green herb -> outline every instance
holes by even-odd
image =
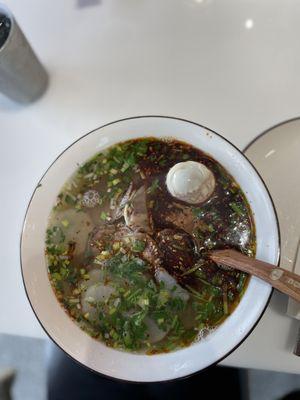
[[[237,203],[236,203],[233,202],[229,204],[233,211],[240,216],[242,216],[246,213],[245,212],[242,205]]]
[[[210,287],[217,287],[213,285],[213,284],[202,278],[198,277],[198,280],[202,282],[204,284]]]
[[[215,230],[212,224],[208,224],[207,227],[209,228],[207,228],[210,233],[213,233]]]
[[[127,171],[127,170],[130,166],[131,165],[127,162],[124,162],[123,166],[121,168],[121,172],[123,172],[123,173]]]
[[[62,280],[62,277],[59,273],[55,272],[53,273],[51,274],[53,275],[51,275],[53,279],[57,280],[58,281]]]
[[[67,204],[73,206],[76,204],[76,198],[73,198],[75,197],[68,194],[66,194],[64,199]]]
[[[228,298],[230,302],[233,302],[234,300],[234,293],[232,291],[228,291]]]
[[[190,274],[196,271],[200,268],[200,265],[196,263],[194,266],[183,273],[182,276],[185,276]]]
[[[243,273],[240,273],[238,285],[237,283],[237,291],[241,293],[244,287],[245,282],[247,277],[247,275]]]
[[[229,311],[228,307],[228,303],[227,290],[224,290],[223,293],[223,310],[225,315],[228,315]]]
[[[53,226],[52,228],[48,228],[46,232],[46,244],[49,245],[54,245],[59,244],[64,242],[65,238],[65,236],[62,230],[59,226]]]
[[[216,272],[212,279],[212,284],[216,286],[221,286],[223,282],[223,275],[220,274]]]
[[[121,181],[121,179],[117,178],[112,181],[112,185],[114,185],[114,186],[120,183]]]
[[[201,303],[196,302],[198,303],[193,302],[193,307],[197,315],[195,319],[199,322],[204,323],[210,322],[213,319],[219,318],[220,314],[220,309],[217,304],[213,302]]]
[[[159,180],[158,178],[154,178],[152,182],[150,187],[147,189],[147,193],[149,194],[153,194],[159,187]]]
[[[202,208],[192,207],[192,211],[195,217],[200,218],[204,217],[205,213],[205,212]]]
[[[202,301],[206,302],[207,300],[203,297],[193,288],[189,285],[186,285],[186,286],[193,296]]]
[[[165,166],[167,162],[167,160],[166,159],[162,159],[159,161],[159,165],[161,166]]]
[[[140,252],[144,251],[146,245],[144,241],[139,240],[135,240],[133,244],[132,249],[135,252]]]
[[[100,217],[104,222],[107,218],[108,214],[106,212],[102,211],[100,215]]]

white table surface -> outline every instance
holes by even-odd
[[[124,117],[148,114],[170,115],[190,119],[216,130],[241,148],[262,131],[279,122],[300,115],[300,54],[299,47],[300,25],[300,2],[296,0],[68,0],[61,1],[40,0],[6,0],[19,23],[49,72],[51,80],[48,91],[40,101],[28,106],[18,106],[0,96],[0,168],[1,196],[0,219],[2,226],[0,230],[0,332],[37,337],[46,337],[30,308],[25,294],[21,277],[19,255],[19,238],[26,207],[36,183],[49,165],[63,149],[83,134],[105,123]],[[256,329],[246,340],[223,364],[300,373],[300,359],[291,354],[296,339],[298,323],[285,316],[286,297],[275,293],[265,314]]]

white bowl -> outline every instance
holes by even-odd
[[[256,226],[257,242],[257,258],[275,264],[279,261],[279,234],[277,220],[272,201],[262,180],[252,165],[240,151],[221,136],[202,126],[182,119],[156,116],[146,116],[120,120],[106,125],[84,136],[69,147],[57,158],[43,176],[31,199],[26,215],[21,240],[21,252],[22,270],[25,287],[31,306],[44,329],[57,345],[78,362],[99,373],[112,377],[129,381],[148,382],[171,380],[189,375],[220,361],[236,348],[252,330],[264,311],[271,293],[271,286],[252,276],[246,291],[234,313],[227,318],[223,324],[205,339],[186,348],[166,354],[152,355],[137,355],[112,349],[93,339],[76,325],[61,307],[54,294],[48,278],[44,249],[45,234],[49,214],[55,202],[56,197],[66,180],[74,173],[79,163],[83,163],[95,154],[118,142],[139,137],[153,136],[158,138],[171,137],[187,142],[204,151],[220,162],[227,169],[240,185],[247,197],[252,209]]]

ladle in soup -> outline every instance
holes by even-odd
[[[300,301],[300,276],[294,273],[265,262],[246,256],[239,252],[231,249],[224,250],[215,250],[210,253],[210,257],[215,263],[243,271],[255,276],[263,280],[281,292],[289,296],[297,301]]]

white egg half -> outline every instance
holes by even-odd
[[[193,161],[187,161],[175,164],[169,171],[166,179],[166,183],[168,190],[172,196],[191,204],[196,204],[204,202],[210,197],[214,190],[216,184],[214,175],[204,164]]]

